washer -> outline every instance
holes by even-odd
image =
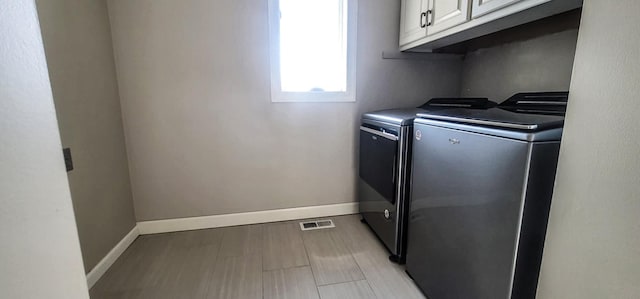
[[[480,299],[535,298],[536,288],[553,188],[562,132],[564,105],[555,96],[545,101],[545,94],[521,94],[501,104],[505,109],[494,108],[482,111],[460,109],[423,113],[414,121],[413,160],[413,178],[410,205],[407,262],[407,271],[428,298],[440,299],[475,298]]]

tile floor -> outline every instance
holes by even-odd
[[[404,271],[404,267],[389,262],[387,252],[367,227],[359,221],[360,217],[356,215],[330,217],[337,227],[319,230],[301,231],[297,221],[283,222],[141,236],[133,243],[91,290],[91,298],[266,298],[320,298],[324,299],[335,298],[425,298]]]

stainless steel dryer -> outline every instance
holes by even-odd
[[[495,108],[482,111],[455,109],[419,114],[414,124],[413,157],[413,176],[408,240],[407,271],[430,299],[474,298],[479,299],[506,299],[535,298],[536,288],[552,194],[564,117],[562,115],[566,102],[548,99],[543,104],[544,96],[540,94],[521,94],[500,105],[506,109]]]
[[[439,110],[455,107],[476,108],[484,109],[496,105],[485,98],[439,98],[431,100],[418,108],[384,110],[367,113],[362,116],[360,131],[358,196],[360,211],[364,222],[368,224],[390,252],[390,260],[404,264],[406,249],[407,219],[408,207],[411,157],[413,126],[413,121],[417,113]]]

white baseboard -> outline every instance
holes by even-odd
[[[293,208],[229,214],[206,216],[182,218],[138,222],[137,226],[140,235],[211,228],[251,224],[282,221],[300,219],[344,215],[358,213],[358,202]]]
[[[86,276],[87,280],[88,287],[91,288],[104,274],[113,264],[118,258],[133,242],[140,234],[137,226],[133,226],[135,227],[104,257]]]

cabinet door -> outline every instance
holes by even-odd
[[[428,0],[401,0],[400,36],[399,43],[401,46],[409,43],[424,37],[427,35],[426,23],[427,19],[426,13],[428,9]]]
[[[470,0],[431,0],[430,10],[431,12],[429,19],[430,24],[427,29],[427,34],[430,35],[450,28],[463,23],[469,20],[469,12]]]
[[[494,11],[517,2],[521,1],[523,0],[472,0],[473,5],[472,6],[472,17],[475,18]]]

